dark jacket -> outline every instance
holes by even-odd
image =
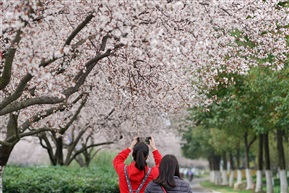
[[[174,176],[174,179],[176,183],[176,187],[174,188],[165,188],[166,192],[169,193],[192,193],[192,190],[189,184],[183,180],[176,176]],[[146,186],[145,193],[164,193],[164,192],[160,186],[152,181]]]
[[[119,177],[119,188],[121,193],[128,193],[129,191],[125,176],[124,169],[125,164],[124,163],[131,151],[129,148],[127,148],[119,153],[115,158],[113,162],[114,167]],[[127,170],[128,174],[131,184],[133,190],[137,190],[137,189],[141,183],[145,175],[143,171],[138,170],[135,166],[135,162],[133,162],[127,166]],[[149,182],[157,177],[159,173],[159,165],[162,158],[162,157],[158,150],[156,150],[152,152],[155,162],[155,166],[153,167],[149,176],[141,190],[140,193],[144,192],[145,187]],[[146,174],[149,168],[147,165],[145,170]]]

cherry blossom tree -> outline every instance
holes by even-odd
[[[1,135],[0,144],[0,167],[5,165],[14,146],[21,138],[46,132],[59,132],[60,121],[65,119],[66,114],[61,112],[68,108],[73,115],[78,108],[67,106],[76,98],[84,93],[90,93],[91,100],[109,96],[112,105],[108,107],[106,102],[99,103],[99,108],[116,109],[115,113],[126,115],[133,128],[138,128],[140,132],[125,126],[121,132],[128,133],[143,132],[152,125],[141,125],[156,122],[149,116],[167,114],[178,109],[212,102],[204,100],[206,95],[198,95],[198,85],[209,90],[219,84],[214,78],[218,72],[225,70],[242,74],[247,73],[250,65],[258,65],[256,61],[245,56],[257,55],[261,57],[271,53],[277,58],[271,65],[277,69],[282,68],[282,62],[286,60],[285,52],[289,53],[284,38],[288,33],[288,28],[283,27],[288,23],[288,9],[284,6],[278,6],[279,1],[248,0],[244,1],[230,0],[225,2],[209,0],[191,1],[149,1],[132,1],[128,0],[114,1],[97,1],[35,0],[5,1],[1,6],[3,14],[1,41],[2,47],[1,51],[0,102]],[[251,49],[237,45],[232,34],[233,30],[241,32],[245,42],[247,37],[259,44]]]

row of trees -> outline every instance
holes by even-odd
[[[247,189],[253,189],[253,182],[250,170],[250,160],[254,159],[257,163],[256,170],[257,177],[256,182],[255,192],[261,192],[263,189],[262,179],[263,173],[265,170],[267,191],[269,193],[273,192],[272,177],[272,166],[278,169],[281,187],[280,192],[284,193],[288,193],[288,185],[286,172],[289,156],[288,152],[289,126],[289,83],[288,79],[289,75],[289,68],[288,49],[289,45],[288,26],[279,24],[274,30],[263,29],[259,34],[259,40],[246,32],[237,30],[233,30],[231,34],[235,39],[234,49],[236,50],[235,55],[228,55],[224,59],[225,61],[231,58],[240,58],[248,62],[257,63],[255,65],[250,66],[244,74],[230,69],[226,66],[217,70],[216,76],[213,78],[219,83],[208,89],[203,87],[204,93],[212,102],[208,105],[190,109],[190,116],[187,118],[193,122],[188,131],[184,134],[184,139],[188,142],[183,147],[184,154],[191,158],[206,157],[209,161],[211,170],[213,174],[212,181],[218,184],[228,184],[226,176],[227,168],[227,162],[230,162],[231,172],[229,184],[233,187],[233,175],[235,168],[238,172],[237,183],[241,182],[242,178],[241,173],[241,167],[246,168],[246,173]],[[265,36],[274,36],[277,42],[279,37],[284,43],[284,51],[279,53],[273,53],[274,49],[266,47],[266,42],[261,39]],[[284,2],[276,5],[276,8],[285,8],[288,12],[289,2]],[[220,164],[221,160],[224,165],[224,172],[221,178],[220,169]],[[278,153],[272,155],[272,149],[270,145],[275,147]],[[245,164],[241,166],[241,157],[244,157]],[[252,146],[256,146],[254,151],[251,150]],[[278,159],[273,159],[276,155]]]

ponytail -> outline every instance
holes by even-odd
[[[141,142],[140,142],[136,144],[133,149],[133,153],[132,155],[134,159],[136,168],[137,168],[142,171],[143,169],[145,172],[146,164],[147,166],[146,159],[149,153],[149,149],[147,145],[145,143]]]
[[[146,165],[146,163],[143,153],[140,151],[138,151],[136,157],[136,167],[140,170],[144,170]]]

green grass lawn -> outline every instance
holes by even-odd
[[[208,189],[210,189],[223,193],[252,193],[252,191],[251,190],[235,191],[234,192],[233,188],[227,186],[217,185],[214,184],[208,181],[204,181],[200,183],[201,185],[202,186]]]
[[[205,188],[217,191],[223,193],[252,193],[252,190],[234,191],[232,187],[225,186],[221,185],[216,185],[208,181],[204,181],[200,183],[202,187],[203,186]],[[274,179],[274,193],[280,193],[280,184],[279,179]],[[263,183],[263,191],[266,192],[266,182],[264,178]],[[289,193],[289,189],[288,187],[288,191]],[[289,177],[288,180],[289,182]]]

